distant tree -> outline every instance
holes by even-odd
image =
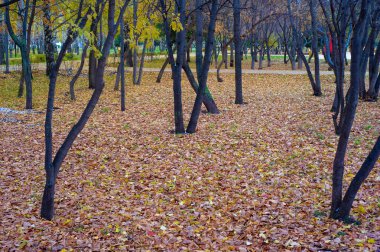
[[[31,5],[30,0],[26,0],[25,3],[21,0],[21,5],[18,6],[22,22],[21,36],[17,36],[12,26],[10,15],[10,10],[9,5],[6,5],[5,18],[5,22],[10,36],[14,42],[20,49],[22,61],[22,73],[20,81],[19,94],[20,98],[23,94],[23,84],[25,79],[26,91],[26,109],[33,109],[32,92],[32,74],[31,67],[30,58],[29,54],[30,50],[31,28],[34,21],[36,4],[36,0],[33,0]]]

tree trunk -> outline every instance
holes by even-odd
[[[233,28],[234,32],[235,57],[235,104],[243,104],[243,100],[242,79],[242,57],[241,52],[242,48],[241,37],[241,28],[240,17],[241,7],[240,0],[233,0],[233,8],[234,24]]]
[[[203,50],[203,18],[202,7],[203,1],[201,0],[196,0],[195,5],[196,3],[196,10],[195,14],[196,14],[195,36],[196,56],[196,66],[197,78],[199,84],[200,82],[202,69],[203,55],[202,48]]]
[[[163,65],[160,70],[156,80],[156,83],[160,83],[166,67],[169,63],[169,57],[167,58],[166,59]]]
[[[357,193],[364,181],[368,176],[374,167],[376,163],[379,158],[380,152],[380,138],[379,136],[374,146],[364,162],[358,172],[353,179],[350,184],[341,203],[341,205],[337,213],[335,213],[335,218],[343,220],[348,220],[350,212]]]
[[[121,37],[120,44],[120,48],[122,48],[120,55],[120,63],[119,68],[120,66],[121,87],[120,91],[121,99],[121,111],[125,111],[125,78],[124,59],[124,55],[125,50],[124,41],[124,19],[122,16],[120,24],[120,39]]]
[[[218,114],[220,113],[218,108],[212,96],[212,95],[207,86],[206,85],[205,91],[203,97],[203,104],[204,104],[206,108],[208,113],[213,114]],[[196,93],[199,88],[199,87],[195,78],[188,64],[184,64],[183,66],[183,70],[184,70],[187,77],[193,89]]]
[[[137,76],[138,58],[138,37],[136,31],[134,34],[134,40],[133,59],[133,71],[132,76],[133,80],[133,84],[138,84],[137,81]],[[137,20],[138,2],[137,0],[133,0],[133,27],[135,32],[137,28]]]
[[[92,50],[90,51],[89,60],[89,70],[88,74],[89,84],[89,89],[93,89],[95,88],[95,84],[96,80],[95,77],[97,65],[97,59],[96,59],[94,50]]]
[[[269,46],[269,42],[267,39],[266,43],[267,53],[267,59],[268,63],[267,61],[267,66],[270,67],[271,65],[270,50]]]
[[[234,67],[234,45],[232,42],[230,45],[230,62],[229,66],[232,67]]]
[[[314,57],[315,68],[314,70],[315,84],[314,95],[316,96],[320,96],[322,95],[320,79],[320,75],[319,56],[318,43],[317,22],[317,0],[310,0],[310,11],[312,22],[312,50]]]
[[[375,90],[376,92],[376,83],[380,76],[379,74],[380,58],[380,43],[378,43],[377,47],[376,52],[371,61],[370,62],[370,69],[369,67],[370,75],[369,88],[367,93],[367,97],[372,100],[376,100],[377,96]]]
[[[167,17],[163,14],[164,31],[165,31],[167,48],[168,52],[169,61],[172,69],[173,83],[174,109],[175,134],[181,134],[185,133],[185,129],[183,119],[182,97],[181,76],[183,61],[185,54],[185,47],[186,41],[185,32],[186,34],[185,25],[185,16],[186,0],[179,0],[178,5],[175,6],[178,11],[180,21],[184,29],[176,33],[176,39],[177,57],[174,61],[174,56],[171,39],[171,29]],[[161,7],[162,13],[164,13],[168,10],[165,1],[166,0],[160,0],[159,2]]]
[[[87,52],[88,46],[89,46],[89,42],[86,42],[86,43],[83,49],[81,59],[80,65],[76,73],[73,77],[71,81],[70,82],[70,96],[71,100],[76,100],[74,87],[75,83],[79,77],[83,69]]]
[[[147,39],[145,39],[143,46],[143,47],[140,63],[139,69],[138,76],[137,80],[135,84],[140,85],[141,83],[143,71],[145,57],[146,51]]]
[[[197,90],[197,95],[194,104],[187,130],[188,133],[195,133],[201,109],[202,102],[204,101],[204,96],[207,85],[207,80],[211,59],[213,48],[215,28],[216,21],[218,8],[218,0],[213,0],[210,15],[210,22],[209,22],[207,38],[204,58],[200,60],[202,60],[202,66],[201,71],[199,75],[199,86]],[[197,23],[197,27],[201,24]],[[199,29],[199,27],[196,28]]]
[[[49,76],[50,81],[49,85],[48,100],[46,112],[45,127],[45,159],[46,183],[42,201],[41,212],[41,217],[50,220],[54,217],[54,190],[57,176],[59,172],[60,168],[72,145],[79,134],[85,126],[93,111],[99,99],[104,87],[104,73],[108,56],[121,18],[124,13],[129,1],[126,1],[121,9],[116,24],[114,24],[115,0],[109,0],[108,13],[108,33],[102,51],[102,55],[99,60],[97,68],[95,72],[96,76],[95,88],[91,97],[79,120],[72,128],[57,152],[53,160],[52,124],[56,81],[60,66],[67,49],[72,43],[78,35],[78,33],[69,29],[67,39],[63,44],[56,61],[50,62],[54,67]],[[53,49],[53,32],[50,26],[45,29],[45,40],[50,44],[46,44],[47,50]],[[78,18],[79,25],[77,25],[81,30],[85,26],[88,17],[93,13],[90,8],[82,18]],[[44,10],[46,23],[50,23],[50,4],[49,0],[44,0]],[[81,14],[81,8],[77,11]],[[81,6],[83,5],[83,1],[81,1]]]
[[[339,140],[333,164],[333,176],[332,197],[330,215],[331,218],[339,219],[343,216],[339,213],[342,206],[343,173],[344,175],[344,161],[346,152],[351,129],[354,121],[359,95],[360,67],[360,62],[362,54],[362,47],[361,47],[364,28],[367,11],[367,0],[362,0],[362,4],[361,8],[360,17],[357,24],[354,29],[352,40],[352,47],[351,51],[352,55],[350,72],[351,74],[350,87],[348,91],[347,100],[343,113]],[[339,56],[341,63],[344,68],[344,56],[343,54]],[[345,14],[344,8],[348,8],[348,6],[343,6],[343,14]],[[344,51],[341,45],[340,49]]]

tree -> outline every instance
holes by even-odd
[[[186,10],[186,0],[179,0],[178,5],[176,3],[172,22],[169,21],[169,13],[170,9],[167,5],[165,0],[159,0],[160,6],[160,11],[162,15],[163,21],[163,27],[165,34],[168,53],[169,62],[171,66],[173,79],[174,108],[175,134],[181,134],[185,133],[185,130],[183,118],[182,97],[181,76],[182,68],[185,54],[186,34],[185,28]],[[174,57],[174,53],[172,40],[171,35],[171,29],[176,33],[175,40],[177,51],[176,60]]]
[[[30,47],[30,40],[31,28],[33,23],[36,4],[36,0],[34,0],[31,8],[30,19],[29,16],[30,0],[26,0],[25,4],[22,9],[22,30],[20,38],[16,35],[11,23],[10,16],[10,12],[9,5],[6,5],[5,18],[5,22],[10,36],[16,45],[20,48],[22,60],[22,73],[20,83],[20,87],[19,96],[22,96],[23,85],[23,81],[25,80],[26,88],[26,109],[33,109],[32,92],[32,76],[30,59],[29,55]]]
[[[303,42],[304,40],[301,33],[300,28],[297,28],[294,19],[291,6],[291,0],[288,0],[287,4],[289,17],[291,26],[292,28],[293,41],[295,41],[297,54],[298,56],[298,60],[299,64],[302,60],[305,65],[307,72],[313,91],[313,95],[316,96],[321,96],[322,94],[320,84],[320,82],[318,86],[315,81],[308,62],[302,50],[304,46]]]
[[[363,41],[366,23],[369,11],[368,0],[360,0],[359,8],[353,3],[348,1],[343,4],[342,10],[350,11],[353,24],[353,32],[351,44],[351,64],[350,71],[351,73],[350,86],[348,90],[346,103],[343,109],[343,115],[339,140],[333,164],[333,176],[332,197],[330,215],[331,218],[350,221],[349,214],[356,195],[361,185],[367,177],[374,166],[379,157],[380,151],[380,138],[378,138],[372,150],[355,176],[343,197],[343,189],[344,161],[346,152],[351,129],[354,121],[359,97],[359,88],[361,64],[361,60],[363,53]]]
[[[332,60],[334,72],[336,79],[336,88],[333,109],[334,113],[333,117],[333,121],[336,134],[340,134],[342,127],[344,114],[343,113],[345,104],[344,91],[345,63],[347,30],[348,30],[350,22],[350,16],[349,14],[350,8],[348,1],[345,1],[341,4],[335,1],[331,1],[329,5],[323,0],[319,0],[320,4],[322,8],[331,38],[332,42],[332,50],[333,48]],[[329,50],[329,44],[326,45],[326,50]],[[329,9],[325,6],[330,6]]]
[[[59,69],[67,49],[73,42],[78,35],[79,31],[84,27],[89,17],[93,12],[91,7],[82,16],[83,2],[85,0],[81,0],[79,6],[76,20],[73,25],[69,27],[67,37],[56,60],[47,58],[53,62],[49,62],[53,67],[49,77],[49,90],[45,124],[45,143],[46,147],[45,154],[45,161],[46,181],[42,200],[41,213],[41,217],[50,220],[54,217],[54,200],[56,179],[61,166],[73,143],[86,124],[94,109],[102,93],[104,86],[104,74],[106,63],[116,32],[129,1],[124,1],[118,17],[115,24],[115,11],[116,5],[115,0],[108,0],[108,31],[97,66],[95,74],[95,88],[91,97],[79,120],[72,128],[62,144],[53,158],[52,121],[53,117],[55,90],[56,83]],[[52,50],[53,46],[52,27],[46,24],[45,31],[46,50]],[[51,4],[49,0],[44,0],[44,22],[51,23],[50,12]]]
[[[201,68],[199,68],[199,72],[198,76],[199,86],[197,90],[197,95],[194,104],[187,130],[188,133],[195,133],[197,124],[201,109],[202,102],[204,98],[205,92],[207,85],[207,80],[211,59],[213,48],[215,41],[214,37],[218,8],[218,0],[213,0],[211,9],[210,14],[210,19],[209,23],[206,43],[205,48],[205,53],[204,58],[200,52],[199,55],[200,59],[196,58],[201,64]],[[204,25],[200,22],[196,24],[197,28],[195,29],[200,29],[199,26]],[[202,36],[202,34],[197,33],[196,36]],[[201,8],[198,4],[196,8]],[[201,43],[203,43],[200,38]]]

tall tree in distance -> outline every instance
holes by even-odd
[[[5,16],[5,22],[10,36],[14,42],[20,49],[22,61],[22,73],[20,83],[19,93],[19,97],[21,97],[23,93],[23,84],[25,79],[26,93],[26,102],[25,109],[33,109],[32,92],[32,75],[30,59],[29,53],[30,49],[30,33],[34,17],[36,2],[36,0],[34,0],[31,9],[31,13],[29,13],[30,7],[30,0],[26,0],[21,9],[22,17],[22,29],[20,37],[16,35],[11,23],[10,16],[10,9],[9,5],[6,5]]]

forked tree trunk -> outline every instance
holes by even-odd
[[[201,109],[202,102],[204,101],[204,96],[207,85],[207,81],[208,75],[211,59],[213,47],[213,43],[215,43],[214,35],[215,31],[215,27],[218,9],[218,0],[213,0],[210,15],[210,21],[208,27],[208,31],[205,50],[205,54],[203,59],[201,59],[202,66],[201,71],[198,76],[199,76],[199,86],[197,90],[197,95],[194,103],[193,108],[187,129],[187,133],[195,133]]]
[[[49,88],[45,124],[45,147],[46,145],[45,156],[46,184],[45,185],[41,208],[41,217],[50,221],[54,216],[54,199],[56,179],[61,166],[73,143],[86,124],[94,109],[99,99],[104,87],[104,72],[107,60],[118,25],[124,13],[129,1],[126,1],[121,9],[116,24],[114,24],[115,0],[109,0],[108,15],[108,34],[102,49],[102,55],[99,59],[95,79],[96,79],[95,88],[91,97],[79,120],[72,128],[62,144],[53,158],[53,150],[52,127],[53,112],[56,82],[60,66],[67,49],[78,36],[78,32],[70,30],[56,61],[50,62],[54,67],[49,76]],[[44,12],[46,50],[53,50],[53,32],[51,27],[45,24],[50,23],[50,0],[44,0],[44,4],[43,8]],[[81,0],[76,23],[78,28],[82,30],[87,21],[88,16],[91,16],[93,10],[89,9],[81,18],[81,11],[83,4],[83,0]]]
[[[352,41],[352,49],[351,68],[350,70],[351,74],[350,87],[348,91],[346,104],[344,109],[340,131],[340,135],[336,153],[335,156],[333,166],[333,179],[331,208],[330,213],[330,217],[336,219],[347,219],[350,212],[346,210],[342,211],[342,207],[348,209],[348,207],[350,200],[346,199],[346,203],[343,204],[342,198],[343,184],[343,177],[345,168],[344,163],[349,138],[352,126],[354,121],[359,95],[360,67],[360,62],[363,51],[361,47],[366,17],[368,10],[368,0],[361,0],[361,9],[359,18],[353,32]],[[348,8],[348,4],[345,3],[346,6],[342,6],[344,14]],[[341,62],[344,66],[344,55],[341,55]],[[352,198],[352,193],[348,196]]]
[[[165,31],[167,48],[168,52],[169,61],[172,69],[173,83],[174,110],[175,134],[181,134],[185,133],[185,129],[183,119],[182,96],[181,75],[183,62],[185,54],[185,47],[186,41],[185,32],[186,34],[185,25],[185,16],[186,0],[179,0],[178,5],[175,6],[178,11],[180,21],[184,29],[176,33],[177,56],[175,61],[172,45],[171,38],[171,31],[167,15],[163,15],[164,31]],[[159,1],[162,13],[167,13],[167,8],[165,0],[161,0]]]

